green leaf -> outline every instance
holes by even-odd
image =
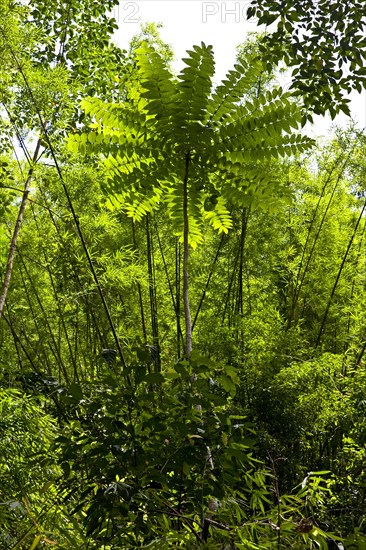
[[[83,394],[81,386],[75,383],[73,383],[67,388],[68,390],[69,395],[70,395],[77,400],[80,401],[83,399]]]
[[[148,373],[145,377],[144,379],[146,383],[151,384],[162,384],[165,380],[164,376],[160,373]]]

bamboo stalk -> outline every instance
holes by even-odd
[[[362,208],[357,221],[352,235],[350,239],[345,253],[340,266],[338,272],[335,282],[332,289],[331,294],[326,307],[322,320],[318,335],[315,346],[316,349],[319,346],[329,311],[335,293],[344,267],[350,250],[352,245],[360,223],[363,217],[364,213],[366,209],[366,201],[365,201]]]
[[[17,243],[28,198],[30,185],[33,176],[34,166],[37,161],[41,144],[41,138],[38,138],[31,165],[28,171],[28,175],[24,187],[22,199],[19,209],[18,214],[13,233],[9,250],[5,272],[4,280],[0,295],[0,319],[1,319],[7,295],[10,285],[12,274]]]

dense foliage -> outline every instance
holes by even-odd
[[[252,0],[247,11],[248,18],[256,17],[259,24],[276,28],[270,33],[266,34],[262,44],[262,50],[264,57],[270,64],[281,59],[292,69],[292,88],[300,94],[308,109],[308,118],[312,113],[321,114],[329,112],[333,118],[340,111],[350,115],[348,94],[354,90],[361,92],[365,85],[366,75],[364,64],[366,57],[365,53],[366,7],[362,1],[356,0],[341,2],[334,0],[285,0],[281,2],[274,0]]]
[[[235,66],[220,85],[213,87],[214,53],[204,43],[189,50],[180,75],[170,69],[171,49],[162,42],[154,25],[146,25],[124,53],[109,40],[116,23],[107,13],[116,3],[32,1],[25,6],[0,0],[1,183],[0,188],[0,547],[27,550],[56,547],[65,550],[145,548],[273,549],[357,549],[366,547],[365,512],[365,267],[365,135],[354,127],[336,131],[326,146],[317,146],[299,130],[309,105],[309,96],[292,95],[277,84],[276,66],[261,54],[261,40],[242,44]]]

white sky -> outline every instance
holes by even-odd
[[[215,82],[219,82],[232,67],[235,61],[235,47],[244,41],[248,32],[257,30],[255,23],[246,21],[245,14],[251,0],[229,0],[225,1],[208,0],[125,0],[113,13],[120,27],[114,38],[121,48],[127,48],[132,37],[140,32],[140,23],[149,22],[162,23],[163,27],[160,31],[162,39],[173,47],[176,58],[176,68],[180,68],[179,61],[194,44],[198,44],[202,41],[213,46],[215,56],[216,68]],[[347,125],[347,117],[339,115],[333,123],[329,117],[317,117],[313,129],[308,128],[307,133],[316,136],[328,137],[332,124]],[[354,93],[351,97],[352,101],[351,106],[352,116],[361,129],[366,126],[366,90],[361,95]]]

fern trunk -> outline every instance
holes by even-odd
[[[185,354],[187,357],[191,354],[192,348],[192,329],[190,308],[189,299],[189,228],[188,205],[188,180],[190,155],[188,152],[185,157],[185,171],[183,185],[183,219],[184,223],[183,242],[184,247],[183,260],[183,297],[185,321]]]

